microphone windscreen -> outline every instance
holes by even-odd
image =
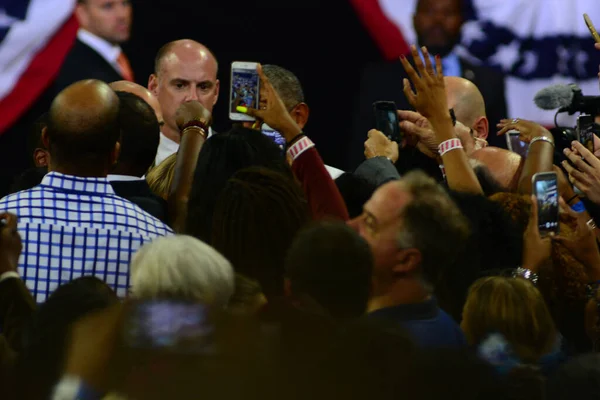
[[[552,110],[570,106],[572,103],[574,94],[572,85],[560,84],[550,86],[539,91],[534,98],[534,102],[539,109],[548,110]]]

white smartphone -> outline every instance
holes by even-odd
[[[238,121],[254,121],[255,118],[242,113],[237,112],[236,108],[240,106],[257,109],[259,105],[259,90],[260,80],[257,71],[257,67],[258,63],[254,62],[243,62],[237,61],[232,63],[231,68],[231,76],[230,99],[229,116],[231,120]]]
[[[536,196],[538,205],[538,227],[542,237],[547,236],[550,232],[559,233],[559,213],[558,190],[557,174],[554,172],[546,172],[544,173],[537,173],[532,177],[533,193]]]

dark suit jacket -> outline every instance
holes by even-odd
[[[360,93],[355,105],[352,140],[349,152],[349,165],[356,166],[364,160],[364,142],[367,138],[367,132],[373,128],[373,118],[372,103],[376,101],[394,101],[399,109],[412,109],[405,97],[403,91],[403,80],[407,76],[400,62],[381,62],[368,65],[363,72],[360,83]],[[486,103],[486,110],[490,125],[490,133],[489,137],[490,145],[501,147],[505,147],[504,140],[493,134],[496,125],[500,119],[505,118],[507,113],[504,86],[504,75],[500,72],[491,68],[473,65],[461,59],[462,73],[463,77],[473,82],[480,90]]]
[[[126,199],[137,205],[151,215],[164,222],[167,222],[167,204],[165,200],[155,195],[151,190],[145,180],[137,180],[135,181],[117,181],[111,182],[112,187],[117,195]]]
[[[87,45],[77,39],[73,47],[68,54],[54,83],[52,88],[56,96],[64,88],[75,82],[86,79],[97,79],[108,83],[123,79],[121,75],[99,54]]]

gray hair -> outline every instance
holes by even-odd
[[[202,302],[219,307],[225,307],[234,291],[234,271],[229,261],[212,247],[194,237],[181,235],[157,238],[150,243],[144,245],[133,257],[130,268],[131,278],[131,293],[134,298],[148,298],[163,297]]]
[[[402,228],[397,237],[397,244],[400,249],[414,248],[419,250],[422,258],[421,269],[425,280],[435,285],[443,269],[453,263],[466,244],[470,231],[469,223],[455,203],[444,189],[431,178],[421,171],[413,171],[404,176],[399,182],[403,189],[410,193],[412,198],[410,202],[401,210]]]
[[[300,82],[295,74],[288,70],[276,65],[264,65],[262,68],[264,73],[267,77],[281,98],[288,111],[289,111],[297,105],[304,102],[304,93]]]

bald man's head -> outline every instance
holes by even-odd
[[[155,62],[155,73],[151,75],[148,84],[148,89],[158,98],[163,114],[165,124],[161,130],[163,134],[173,141],[180,142],[180,135],[175,120],[175,114],[180,105],[189,101],[199,101],[207,110],[211,112],[218,98],[220,82],[217,78],[218,66],[216,58],[206,46],[192,40],[185,39],[168,43],[159,50]]]
[[[123,80],[110,83],[109,86],[116,92],[125,92],[133,94],[139,97],[145,101],[151,106],[155,113],[161,127],[164,123],[162,112],[158,99],[146,88],[140,85],[133,82]]]
[[[467,126],[472,127],[478,118],[486,116],[485,103],[482,95],[477,86],[470,81],[460,77],[445,77],[446,93],[449,107],[454,109],[457,119]]]
[[[52,163],[52,170],[58,169],[64,170],[73,175],[83,174],[87,176],[108,167],[114,157],[116,144],[120,134],[118,123],[119,101],[114,91],[105,83],[95,80],[87,80],[74,83],[63,90],[53,101],[49,112],[47,129],[44,134],[44,140],[49,147]]]
[[[524,160],[517,154],[501,148],[493,147],[487,147],[473,152],[471,158],[478,161],[482,164],[486,166],[493,178],[507,191],[516,191]]]

